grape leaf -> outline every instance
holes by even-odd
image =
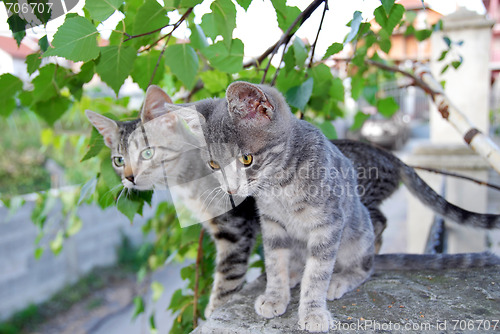
[[[134,61],[136,57],[136,51],[133,47],[112,45],[112,46],[101,47],[101,57],[100,57],[96,67],[96,71],[104,82],[110,86],[114,90],[117,95],[123,83],[130,73],[133,67]]]
[[[198,71],[199,63],[197,54],[191,46],[187,44],[177,44],[168,46],[166,50],[164,55],[166,64],[169,66],[172,71],[186,87],[186,88],[190,89],[194,87],[196,75]]]
[[[54,56],[60,56],[73,61],[84,61],[84,62],[95,59],[99,56],[99,48],[97,44],[97,38],[98,32],[94,26],[85,18],[78,16],[66,20],[63,25],[59,27],[54,37],[52,44],[54,47],[49,49],[44,53],[43,57]]]
[[[86,0],[85,7],[88,11],[92,19],[99,21],[104,21],[112,15],[122,4],[122,0]]]

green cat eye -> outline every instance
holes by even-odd
[[[154,152],[155,152],[153,148],[147,148],[141,152],[141,158],[145,160],[149,160],[154,156]]]
[[[123,157],[116,156],[118,157],[113,157],[113,163],[114,163],[116,167],[120,167],[124,166],[125,162],[123,158]]]

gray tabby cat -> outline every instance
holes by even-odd
[[[210,301],[205,313],[208,317],[214,309],[224,303],[231,295],[242,287],[247,269],[248,261],[255,240],[259,225],[253,198],[245,199],[239,206],[231,210],[226,196],[222,196],[219,184],[206,164],[201,159],[199,143],[193,133],[200,129],[189,117],[193,114],[178,108],[176,112],[168,113],[171,100],[159,87],[149,87],[146,98],[140,119],[130,121],[118,122],[88,110],[86,112],[87,117],[104,138],[104,143],[110,148],[113,166],[126,188],[139,190],[164,189],[167,185],[181,190],[181,198],[198,217],[215,242],[217,251],[216,270]]]
[[[299,278],[301,283],[299,311],[299,328],[315,332],[326,332],[334,322],[326,306],[326,299],[333,300],[341,297],[364,282],[371,274],[373,267],[375,237],[368,210],[361,202],[357,192],[357,182],[352,163],[314,126],[293,116],[281,94],[273,88],[240,82],[229,85],[226,94],[228,112],[229,117],[207,120],[205,132],[210,154],[209,163],[213,169],[218,170],[227,192],[234,195],[255,197],[260,216],[264,250],[267,281],[265,293],[257,298],[255,305],[256,313],[268,319],[284,313],[290,300],[290,280]],[[224,141],[237,144],[240,154],[238,160],[233,161],[234,154],[223,145]]]
[[[454,218],[466,218],[460,222],[488,228],[498,227],[499,217],[494,215],[482,215],[465,211],[448,203],[423,182],[412,169],[388,152],[366,144],[344,141],[334,141],[345,155],[355,162],[355,166],[313,126],[292,116],[282,95],[273,88],[241,82],[228,86],[226,97],[228,103],[220,103],[207,120],[204,131],[210,151],[204,155],[212,169],[217,171],[223,189],[230,194],[255,197],[261,217],[267,279],[266,293],[257,298],[255,305],[257,313],[265,317],[272,317],[284,313],[290,298],[289,288],[301,280],[301,296],[299,308],[299,327],[311,331],[327,331],[332,319],[326,308],[326,299],[336,299],[365,281],[372,271],[374,234],[366,206],[377,220],[375,224],[381,234],[386,222],[377,206],[397,188],[400,178],[426,203],[445,215]],[[400,254],[377,256],[376,263],[382,267],[394,268],[435,269],[492,265],[500,265],[500,259],[488,253],[428,256]],[[376,178],[364,177],[357,180],[365,187],[361,200],[356,192],[355,167],[365,168],[372,163],[381,169]]]

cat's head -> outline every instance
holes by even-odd
[[[269,177],[275,175],[276,171],[282,168],[284,162],[274,160],[278,153],[282,153],[283,143],[290,134],[293,116],[282,94],[272,87],[244,82],[234,82],[226,90],[227,110],[216,117],[211,117],[207,124],[206,134],[210,155],[207,159],[209,165],[215,172],[224,190],[231,194],[246,196],[254,194],[262,189]]]
[[[89,110],[85,111],[88,119],[103,137],[105,145],[111,149],[111,158],[114,169],[121,178],[124,186],[131,189],[148,190],[166,186],[167,177],[175,177],[184,166],[182,158],[186,152],[198,146],[198,138],[202,137],[200,119],[195,109],[181,108],[173,104],[169,96],[158,87],[150,86],[147,91],[145,100],[139,119],[122,122],[113,120]]]

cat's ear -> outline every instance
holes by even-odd
[[[105,145],[111,148],[118,135],[118,126],[116,122],[111,119],[89,110],[86,110],[85,113],[87,117],[92,124],[98,131],[103,137]]]
[[[147,122],[162,115],[163,115],[169,111],[168,107],[172,102],[171,98],[162,89],[154,85],[152,85],[147,88],[146,95],[140,117],[143,123]]]
[[[258,125],[264,125],[270,123],[273,118],[274,112],[274,107],[269,100],[264,92],[256,85],[245,82],[234,82],[226,89],[226,98],[228,102],[228,109],[231,116],[236,118],[243,122]]]
[[[170,131],[182,131],[183,129],[187,130],[198,138],[202,138],[203,134],[202,128],[205,123],[205,118],[195,110],[190,108],[182,108],[175,111],[164,114],[154,119],[153,122],[159,124],[162,128],[167,129]]]

